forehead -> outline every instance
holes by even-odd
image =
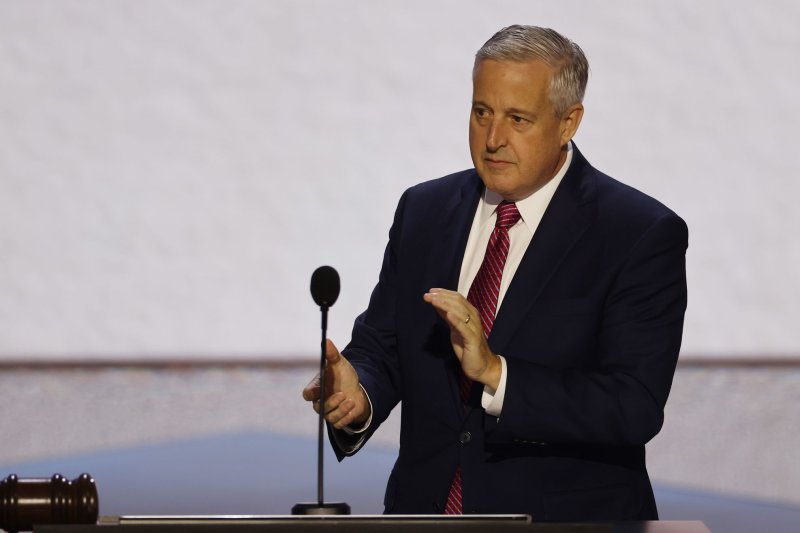
[[[475,69],[473,79],[473,100],[484,102],[491,105],[512,105],[516,106],[525,105],[538,105],[548,101],[549,88],[555,70],[546,63],[540,60],[533,60],[521,62],[487,59],[480,62]]]

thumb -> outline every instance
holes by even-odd
[[[326,339],[326,348],[325,352],[326,358],[328,364],[335,364],[339,362],[343,358],[334,344],[330,339]]]

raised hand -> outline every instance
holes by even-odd
[[[451,343],[464,373],[467,377],[496,389],[499,385],[501,369],[501,363],[499,357],[492,352],[486,340],[478,311],[471,303],[458,292],[439,288],[432,288],[423,296],[424,300],[432,305],[440,316],[446,321],[450,328]]]

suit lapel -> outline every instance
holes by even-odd
[[[508,289],[489,338],[490,345],[495,352],[502,353],[528,311],[573,246],[592,223],[596,212],[594,172],[575,146],[570,167],[548,206]]]
[[[433,217],[442,224],[440,235],[427,260],[426,279],[431,283],[429,288],[438,287],[457,290],[461,267],[470,230],[476,209],[484,186],[474,171],[447,204],[442,207],[440,216]],[[459,368],[454,353],[451,357],[445,358],[445,363],[442,367],[449,389],[451,412],[441,413],[443,421],[451,425],[456,421],[461,421],[466,412],[460,397],[459,376]],[[434,336],[447,352],[451,350],[449,329],[443,319],[437,317]]]
[[[435,218],[441,222],[441,230],[437,245],[433,247],[427,261],[426,278],[433,283],[431,287],[441,287],[457,291],[458,280],[471,225],[483,187],[478,175],[474,171],[447,204],[442,207],[441,214]]]

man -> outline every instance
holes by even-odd
[[[688,231],[683,221],[662,204],[592,168],[571,141],[583,117],[582,101],[589,69],[581,48],[552,30],[514,25],[495,34],[476,54],[469,136],[474,168],[410,188],[398,205],[378,283],[365,313],[356,319],[350,344],[340,354],[329,340],[327,346],[329,392],[326,408],[332,443],[340,460],[359,449],[398,402],[402,401],[400,453],[389,479],[384,502],[386,513],[528,513],[536,520],[656,520],[657,512],[645,465],[645,443],[659,432],[679,350],[686,304],[685,257]],[[302,393],[318,410],[319,384],[315,378]]]

